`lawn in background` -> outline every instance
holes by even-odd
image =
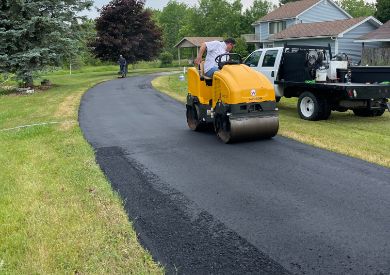
[[[280,128],[278,134],[287,137],[322,148],[361,159],[387,167],[390,167],[390,113],[386,111],[384,115],[380,117],[357,117],[350,111],[342,113],[338,112],[333,112],[329,120],[312,122],[300,119],[297,110],[297,98],[288,99],[283,97],[278,104],[280,119]],[[187,81],[179,81],[179,75],[171,75],[157,78],[152,82],[154,87],[163,92],[168,94],[185,103],[187,92]]]
[[[119,196],[113,192],[109,183],[96,163],[93,149],[84,139],[77,120],[78,109],[81,97],[87,89],[100,82],[116,78],[117,67],[85,68],[70,75],[66,72],[56,72],[43,77],[51,80],[54,85],[51,89],[28,95],[0,95],[0,161],[1,165],[0,182],[0,274],[160,274],[164,271],[139,244],[131,223],[128,219]],[[11,130],[4,130],[20,126],[53,121],[57,123]],[[160,71],[162,69],[131,70],[130,75]]]

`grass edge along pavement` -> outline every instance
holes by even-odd
[[[283,98],[278,104],[280,121],[279,135],[321,148],[353,157],[390,168],[390,133],[390,113],[386,111],[384,115],[380,117],[357,117],[351,111],[343,112],[333,112],[329,120],[312,122],[300,119],[296,110],[297,98]],[[173,75],[157,77],[151,82],[154,88],[170,96],[183,103],[186,103],[187,87],[187,82],[179,80],[179,74]],[[182,118],[185,119],[185,113]]]
[[[154,262],[150,254],[142,248],[138,242],[136,234],[125,212],[122,201],[114,191],[96,163],[93,149],[84,138],[78,123],[78,109],[82,95],[90,88],[100,82],[116,78],[116,71],[101,71],[99,72],[77,73],[70,75],[53,74],[44,77],[50,79],[55,86],[49,90],[27,95],[14,95],[0,96],[0,129],[13,128],[22,125],[53,121],[58,121],[58,124],[49,124],[4,131],[0,131],[0,160],[1,166],[0,183],[0,274],[164,274],[163,268]],[[161,71],[163,70],[143,70],[142,73]],[[129,75],[137,75],[139,71],[132,71]]]

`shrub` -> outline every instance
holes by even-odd
[[[172,65],[173,61],[173,55],[169,52],[165,52],[160,55],[161,66],[164,67]]]

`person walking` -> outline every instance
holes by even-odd
[[[118,62],[120,67],[120,74],[122,78],[126,77],[127,71],[127,62],[125,58],[124,59],[123,55],[120,55],[119,58]]]

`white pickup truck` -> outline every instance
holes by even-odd
[[[277,101],[284,97],[298,97],[297,109],[301,118],[307,120],[325,120],[329,118],[332,110],[344,112],[350,109],[358,116],[381,116],[387,108],[390,112],[390,105],[387,100],[390,96],[390,67],[348,67],[348,60],[332,60],[331,47],[288,45],[283,47],[260,49],[253,52],[244,60],[244,64],[264,74],[274,84]]]

